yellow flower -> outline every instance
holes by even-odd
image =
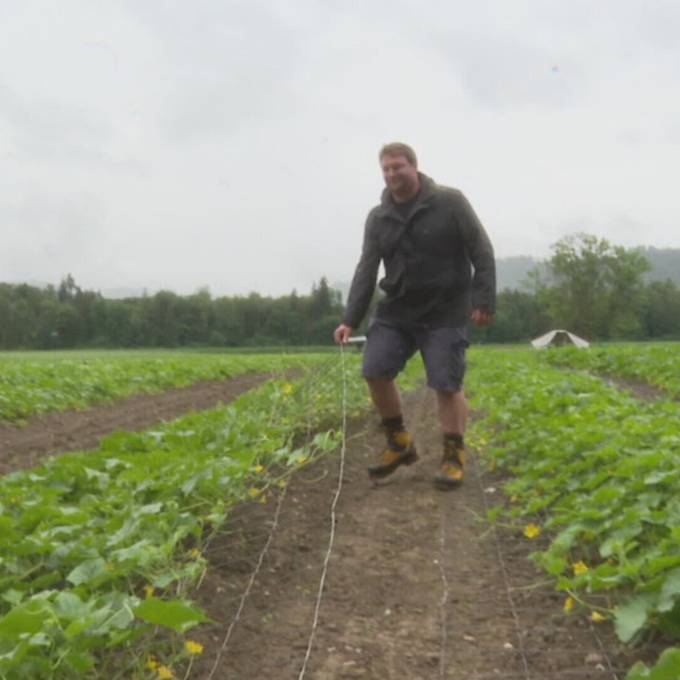
[[[146,584],[144,587],[144,593],[146,598],[149,598],[153,596],[154,592],[154,588],[151,584]]]
[[[184,644],[185,650],[191,655],[197,655],[202,653],[204,648],[202,644],[198,642],[191,640],[186,640]]]
[[[575,576],[581,575],[589,571],[588,567],[582,560],[573,564],[572,565],[573,572]]]
[[[297,458],[297,463],[301,465],[305,463],[307,460],[307,456],[301,456]]]
[[[567,596],[565,600],[563,605],[563,609],[565,612],[569,612],[573,609],[574,605],[574,600],[571,596]]]
[[[282,390],[283,394],[287,395],[291,393],[293,388],[292,384],[288,383],[287,383],[282,386]]]
[[[605,620],[605,617],[600,614],[599,612],[595,611],[593,611],[590,616],[590,620],[597,623],[601,622]]]
[[[527,538],[531,539],[536,537],[540,535],[542,531],[541,527],[533,523],[529,523],[524,529],[524,534]]]
[[[168,666],[161,665],[156,668],[157,675],[160,680],[169,680],[175,677],[174,673],[172,671]]]
[[[258,464],[254,467],[254,471],[257,473],[260,473],[264,471],[264,466],[260,464]]]
[[[196,548],[192,548],[189,553],[190,558],[199,558],[201,555],[200,549]]]
[[[153,656],[149,656],[146,662],[146,668],[151,669],[149,670],[154,670],[158,667],[158,663],[154,657]]]
[[[252,487],[248,489],[248,494],[253,498],[257,497],[259,495],[260,491],[260,490],[254,487]]]

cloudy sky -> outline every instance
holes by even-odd
[[[382,143],[401,139],[417,148],[421,169],[440,183],[462,188],[486,226],[499,255],[549,256],[551,244],[569,232],[587,231],[624,246],[680,247],[680,203],[676,186],[680,153],[680,6],[677,0],[526,1],[370,0],[360,4],[330,0],[109,0],[1,0],[0,15],[0,281],[57,282],[69,272],[83,289],[171,289],[185,294],[207,285],[213,294],[306,292],[324,274],[332,282],[350,280],[359,253],[365,217],[383,189],[376,154]]]

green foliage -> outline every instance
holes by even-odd
[[[257,370],[267,371],[278,370],[294,361],[282,355],[258,356],[253,355],[109,353],[53,358],[48,355],[0,355],[0,420],[15,422],[34,414],[70,408],[80,408],[96,403],[109,401],[134,394],[159,392],[170,388],[188,385],[201,380],[218,380]]]
[[[680,290],[675,281],[653,281],[646,278],[650,265],[646,255],[655,253],[638,249],[628,250],[588,234],[578,234],[564,238],[553,246],[553,255],[548,261],[539,263],[528,274],[520,289],[504,289],[498,295],[496,319],[492,325],[480,329],[472,328],[471,335],[476,342],[513,342],[536,337],[553,328],[566,328],[591,339],[609,340],[621,339],[680,338]],[[517,264],[521,269],[522,263],[519,257]]]
[[[656,665],[651,669],[647,668],[641,661],[634,665],[626,676],[624,680],[677,680],[680,676],[680,648],[669,648],[662,653]]]
[[[643,274],[649,270],[649,264],[639,252],[612,245],[605,240],[585,233],[566,237],[554,245],[554,253],[548,263],[549,276],[553,284],[549,291],[542,292],[558,327],[567,328],[586,337],[617,338],[638,337],[643,333],[639,320],[643,285]]]
[[[642,381],[663,389],[672,397],[680,397],[680,343],[665,343],[645,344],[637,343],[600,346],[592,346],[586,351],[570,347],[563,347],[558,350],[551,349],[542,354],[541,358],[554,366],[583,369]]]
[[[208,619],[190,600],[190,590],[207,566],[201,550],[228,520],[235,503],[262,501],[304,462],[332,450],[338,445],[342,394],[341,363],[337,354],[318,356],[296,355],[294,361],[304,373],[297,381],[272,380],[227,405],[201,413],[194,413],[144,432],[111,434],[96,451],[76,452],[49,459],[42,466],[0,478],[0,674],[5,680],[131,677],[149,649],[160,656],[178,658],[182,633]],[[348,377],[347,404],[349,415],[360,413],[368,404],[368,394],[359,373],[359,354],[345,353]],[[421,377],[419,362],[412,362],[404,378],[406,388]],[[156,625],[168,629],[162,643],[153,636]],[[266,357],[252,369],[271,370],[270,357]]]
[[[513,476],[504,488],[513,501],[510,516],[538,518],[551,539],[549,545],[533,554],[537,563],[556,579],[557,588],[573,596],[578,602],[613,620],[619,637],[626,642],[637,639],[644,629],[657,629],[674,639],[680,639],[680,507],[677,492],[680,470],[680,404],[671,400],[640,401],[587,373],[556,370],[547,363],[560,356],[579,357],[590,352],[539,352],[528,351],[472,353],[469,386],[480,408],[489,414],[478,427],[493,443],[484,456],[511,471]],[[613,605],[604,609],[587,604],[590,593],[605,593]],[[630,677],[668,677],[655,667],[651,675],[634,675]]]

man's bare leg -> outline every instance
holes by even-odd
[[[367,380],[372,400],[379,414],[383,420],[402,416],[400,396],[394,380],[385,378],[372,378]]]
[[[456,392],[441,390],[436,391],[441,429],[444,434],[459,434],[463,436],[465,432],[468,408],[463,389]]]
[[[443,444],[444,450],[441,466],[434,479],[435,484],[441,488],[453,488],[462,482],[464,473],[463,468],[465,461],[464,438],[467,416],[467,403],[462,389],[456,392],[440,390],[436,390],[440,422],[444,440]]]

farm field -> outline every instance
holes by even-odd
[[[185,386],[204,380],[221,380],[254,371],[272,371],[304,361],[299,354],[295,360],[291,355],[277,354],[221,354],[155,351],[91,351],[87,352],[0,352],[0,422],[17,422],[36,414],[84,407],[140,393],[155,393],[172,388]],[[323,355],[305,354],[306,364],[323,359]]]
[[[253,366],[255,373],[278,371],[278,376],[239,394],[228,404],[104,438],[97,449],[47,458],[42,465],[2,477],[0,673],[5,678],[216,678],[277,677],[342,678],[599,678],[671,678],[678,667],[676,608],[680,563],[674,490],[678,454],[680,406],[670,398],[644,402],[587,373],[549,366],[547,354],[493,349],[471,350],[468,390],[476,414],[467,440],[472,453],[466,483],[453,493],[437,493],[429,483],[439,459],[439,437],[432,394],[418,387],[423,375],[415,360],[404,379],[406,416],[417,438],[421,460],[377,485],[368,484],[364,468],[382,444],[358,371],[358,355],[337,353]],[[654,671],[649,670],[663,648],[669,648]],[[343,429],[343,402],[349,424]],[[295,376],[281,374],[294,366]]]
[[[571,347],[561,348],[559,352],[547,351],[545,357],[548,362],[556,366],[586,369],[591,371],[645,382],[662,390],[672,397],[680,398],[680,347],[678,343],[619,343],[600,346],[596,345],[583,352]]]

